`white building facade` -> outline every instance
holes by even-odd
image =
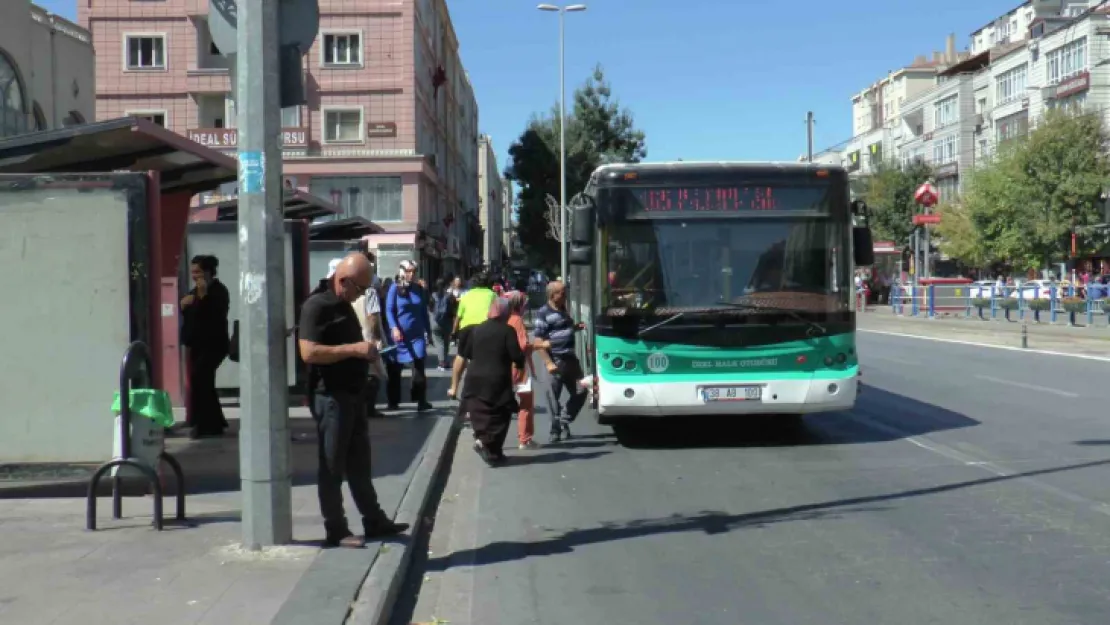
[[[24,0],[2,0],[0,4],[0,138],[40,130],[44,130],[93,121],[95,114],[95,59],[89,32],[77,25]]]
[[[483,256],[490,266],[503,266],[508,255],[508,249],[505,245],[506,231],[510,223],[505,217],[509,200],[499,168],[496,154],[491,137],[487,135],[480,135],[478,139],[477,153],[478,165],[479,219],[484,231],[482,243]]]
[[[1102,5],[1099,0],[1030,0],[972,34],[968,52],[955,53],[951,38],[944,55],[935,55],[928,69],[919,61],[853,96],[853,139],[820,155],[827,162],[840,153],[842,164],[857,176],[868,174],[879,161],[892,160],[905,164],[918,159],[930,164],[943,202],[958,197],[967,171],[989,158],[1000,142],[1027,134],[1047,108],[1067,106],[1101,113],[1110,128],[1110,21],[1110,4]]]

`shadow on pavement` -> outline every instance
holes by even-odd
[[[456,566],[475,566],[520,560],[530,557],[572,553],[577,547],[641,537],[684,532],[702,532],[709,535],[725,534],[738,529],[765,527],[777,523],[836,519],[855,513],[886,510],[884,503],[1061,472],[1110,465],[1110,459],[1106,459],[1002,476],[994,476],[931,487],[878,495],[858,497],[779,508],[743,514],[731,514],[715,511],[704,511],[694,515],[674,515],[662,518],[630,521],[625,523],[604,523],[596,527],[571,529],[533,542],[509,541],[494,542],[475,549],[464,550],[427,560],[428,571],[440,572]]]
[[[502,466],[505,468],[517,466],[530,466],[561,463],[567,461],[581,461],[594,459],[611,453],[607,451],[600,451],[581,453],[573,453],[565,451],[554,451],[547,453],[539,453],[523,455],[512,455],[508,456],[508,461]],[[544,448],[551,449],[555,446]]]
[[[614,430],[621,445],[631,449],[735,448],[754,447],[786,447],[881,443],[939,431],[977,426],[979,421],[944,408],[864,384],[855,408],[851,412],[807,415],[800,419],[790,415],[737,415],[733,416],[652,418],[615,426]]]

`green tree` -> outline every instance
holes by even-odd
[[[615,162],[638,162],[646,156],[644,133],[635,127],[633,116],[613,95],[611,86],[599,65],[573,96],[573,106],[566,118],[567,200],[583,190],[593,170],[601,164]],[[559,241],[552,237],[548,223],[548,196],[558,199],[560,182],[559,159],[559,111],[557,103],[547,114],[533,116],[525,130],[509,149],[510,161],[504,175],[517,184],[519,191],[516,198],[518,217],[517,232],[530,264],[554,269],[559,263]]]
[[[941,221],[935,228],[939,239],[938,247],[944,253],[951,257],[959,260],[970,267],[981,268],[990,264],[994,259],[991,249],[986,245],[981,236],[981,231],[972,218],[972,213],[964,202],[951,202],[937,207],[936,213],[940,215]]]
[[[872,229],[877,240],[893,240],[897,246],[908,245],[910,235],[913,229],[912,218],[920,209],[914,200],[914,195],[918,187],[932,177],[932,170],[925,162],[912,161],[904,167],[897,163],[889,162],[880,164],[873,173],[866,177],[863,186],[863,198],[870,207]]]
[[[1008,261],[1017,269],[1038,269],[1069,257],[1072,232],[1077,233],[1077,251],[1080,255],[1092,252],[1106,243],[1105,234],[1092,227],[1104,220],[1096,198],[1110,177],[1110,166],[1105,155],[1106,136],[1100,115],[1090,113],[1049,110],[1029,136],[1004,143],[986,165],[969,172],[963,200],[969,219],[988,258]]]

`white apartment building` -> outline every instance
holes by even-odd
[[[0,0],[0,138],[34,131],[50,129],[93,121],[95,114],[94,55],[90,33],[85,29],[25,0]]]
[[[964,53],[958,53],[955,48],[955,35],[949,35],[944,52],[934,52],[931,59],[923,56],[917,57],[912,64],[892,72],[883,78],[852,97],[853,125],[853,137],[843,147],[843,163],[850,173],[860,175],[869,173],[879,164],[894,157],[903,134],[902,114],[908,102],[912,102],[937,85],[937,72],[965,57]]]
[[[963,173],[989,156],[1000,141],[1026,134],[1048,106],[1079,106],[1102,113],[1110,126],[1110,70],[1103,60],[1110,59],[1110,4],[1102,5],[1100,0],[1030,0],[971,34],[970,53],[954,54],[954,41],[950,38],[943,56],[934,55],[932,73],[899,71],[853,97],[853,137],[840,152],[843,165],[856,174],[868,174],[872,164],[889,157],[904,163],[919,159],[931,164],[942,200],[953,198],[961,190]]]
[[[506,211],[509,201],[499,167],[492,139],[489,135],[479,135],[477,148],[479,204],[479,221],[484,230],[482,242],[483,256],[488,264],[500,266],[506,264],[508,249],[505,245],[506,230],[511,224],[505,217]]]

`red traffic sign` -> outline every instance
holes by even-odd
[[[937,204],[939,197],[936,187],[929,182],[925,182],[917,189],[914,195],[915,202],[926,207],[931,207]]]
[[[938,214],[921,214],[912,216],[912,223],[915,225],[920,225],[939,224],[941,221],[941,216]]]

